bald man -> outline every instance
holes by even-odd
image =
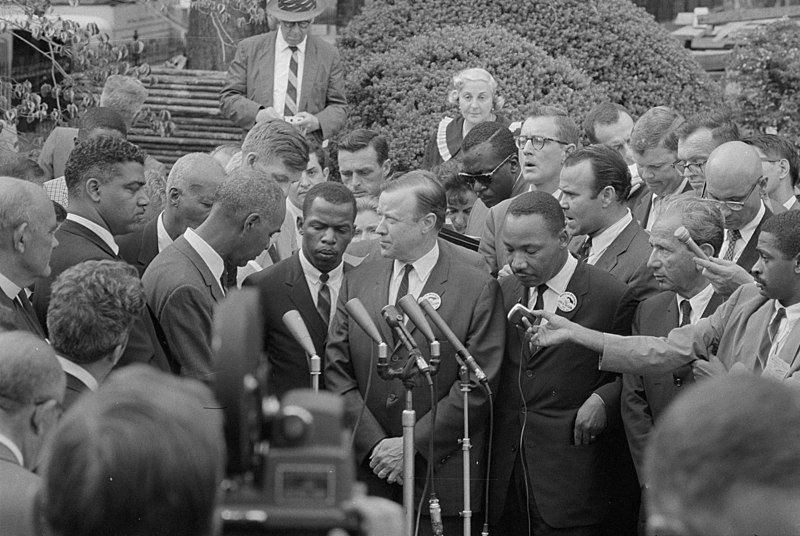
[[[154,258],[189,228],[197,228],[207,217],[211,209],[217,189],[225,177],[225,171],[221,164],[210,155],[203,153],[190,153],[178,159],[173,166],[168,177],[166,187],[167,201],[163,211],[139,230],[117,237],[117,243],[120,247],[119,256],[138,269],[140,277]]]
[[[710,153],[705,170],[706,183],[701,196],[718,204],[723,214],[726,233],[719,257],[709,261],[699,260],[698,264],[705,268],[704,273],[719,294],[729,297],[739,286],[751,282],[750,270],[758,259],[757,244],[761,226],[773,214],[762,202],[767,181],[763,175],[761,158],[755,148],[739,141],[723,143]]]
[[[55,235],[57,224],[53,205],[41,186],[25,181],[8,177],[0,177],[0,305],[8,307],[14,312],[14,320],[18,329],[29,331],[44,338],[44,331],[34,312],[26,291],[39,277],[48,277],[51,271],[49,263],[53,248],[58,244]]]
[[[46,342],[30,333],[24,331],[0,332],[0,526],[3,536],[30,536],[34,534],[34,495],[39,486],[40,478],[31,471],[39,464],[40,453],[60,417],[66,384],[66,379],[53,350]]]

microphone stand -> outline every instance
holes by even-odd
[[[471,390],[469,373],[469,369],[460,357],[456,354],[457,359],[460,364],[459,372],[460,384],[460,389],[463,394],[463,425],[464,437],[460,440],[463,460],[463,509],[461,513],[463,520],[463,536],[469,536],[472,534],[471,523],[472,514],[471,507],[471,487],[470,450],[472,447],[469,432],[469,394]]]

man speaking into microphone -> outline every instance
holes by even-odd
[[[436,491],[441,505],[445,534],[461,534],[462,521],[458,515],[463,503],[462,458],[459,440],[463,435],[463,397],[459,385],[459,369],[454,348],[434,326],[434,332],[441,345],[441,362],[435,377],[436,423],[432,424],[431,395],[426,379],[420,373],[414,378],[413,403],[417,419],[415,427],[415,482],[402,482],[403,464],[402,415],[405,405],[405,388],[400,380],[384,381],[377,373],[377,349],[372,339],[346,313],[344,303],[359,297],[389,348],[389,368],[401,368],[408,358],[408,351],[396,344],[390,328],[381,317],[381,309],[408,294],[417,299],[427,299],[475,359],[487,376],[489,385],[494,389],[504,350],[504,321],[499,284],[488,274],[466,264],[456,246],[438,239],[438,233],[445,221],[446,199],[444,190],[428,172],[414,171],[387,183],[379,197],[378,210],[380,220],[377,228],[383,259],[364,264],[346,273],[340,292],[337,312],[332,321],[327,348],[325,373],[326,387],[344,396],[349,424],[355,426],[354,449],[359,479],[368,485],[369,494],[401,501],[403,484],[415,486],[418,502],[429,464],[433,464]],[[489,407],[486,392],[472,375],[469,405],[470,434],[472,439],[470,495],[474,511],[481,510]],[[430,361],[428,343],[420,330],[410,324],[409,329],[426,361]],[[419,534],[433,533],[425,505]],[[433,438],[433,458],[429,458],[429,442]]]

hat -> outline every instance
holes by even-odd
[[[279,20],[292,22],[309,20],[318,16],[327,8],[327,0],[269,0],[266,7],[267,13]]]

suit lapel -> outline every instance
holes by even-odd
[[[635,220],[630,222],[609,246],[595,264],[595,266],[605,271],[610,272],[618,263],[618,258],[626,252],[636,232],[636,227],[637,224]]]
[[[393,261],[387,259],[382,261],[375,261],[374,268],[372,272],[373,280],[371,287],[363,300],[363,304],[369,313],[371,318],[375,319],[384,341],[390,345],[394,339],[393,334],[390,328],[384,320],[381,314],[381,309],[388,304],[389,294],[389,286],[391,283]]]
[[[450,260],[440,245],[440,250],[439,257],[430,274],[419,296],[421,298],[429,293],[437,294],[444,303],[446,288],[445,284],[449,277]],[[410,332],[414,335],[417,329],[413,323],[409,322],[407,326]]]
[[[780,357],[790,364],[790,369],[787,377],[800,369],[800,359],[798,359],[798,353],[800,350],[800,329],[796,323],[779,352]]]
[[[321,317],[314,304],[312,295],[307,283],[299,258],[299,253],[295,253],[291,259],[290,269],[286,275],[285,283],[289,288],[288,295],[296,310],[300,313],[309,329],[315,331],[323,341],[327,335],[328,327]]]
[[[769,208],[765,208],[765,213],[762,218],[753,234],[743,250],[737,262],[738,265],[748,270],[754,266],[758,259],[758,254],[756,250],[758,238],[762,227],[765,221],[773,215]]]
[[[298,110],[302,111],[307,110],[308,96],[312,89],[314,80],[319,68],[319,60],[317,46],[316,42],[309,36],[307,40],[302,78],[302,84],[300,98],[298,105]]]
[[[555,314],[569,320],[571,320],[584,304],[587,298],[586,296],[589,290],[588,279],[585,273],[587,268],[584,263],[579,262],[576,267],[574,272],[567,286],[564,294],[571,293],[576,297],[576,305],[572,310],[568,311],[561,310],[557,305]],[[537,347],[530,357],[535,357],[542,349],[542,347]]]
[[[707,317],[713,314],[720,305],[725,301],[724,297],[716,292],[714,292],[706,307],[701,316],[701,318]]]
[[[60,229],[61,231],[81,237],[91,242],[115,259],[119,260],[119,256],[113,252],[107,243],[101,239],[98,235],[86,227],[80,224],[70,220],[66,220],[61,224]]]
[[[224,299],[224,294],[221,288],[221,284],[214,276],[202,258],[188,242],[184,237],[179,237],[174,243],[176,247],[192,262],[201,275],[205,284],[209,289],[210,293],[216,302],[220,302]]]
[[[762,339],[766,332],[774,310],[773,300],[765,300],[749,317],[746,323],[745,338],[741,341],[744,347],[739,355],[747,369],[751,371],[755,370],[756,361],[759,361],[759,352]],[[765,363],[761,363],[762,371]],[[752,345],[749,350],[745,347]]]
[[[159,216],[150,221],[143,229],[138,258],[138,262],[147,266],[158,253],[158,238],[157,223]]]

